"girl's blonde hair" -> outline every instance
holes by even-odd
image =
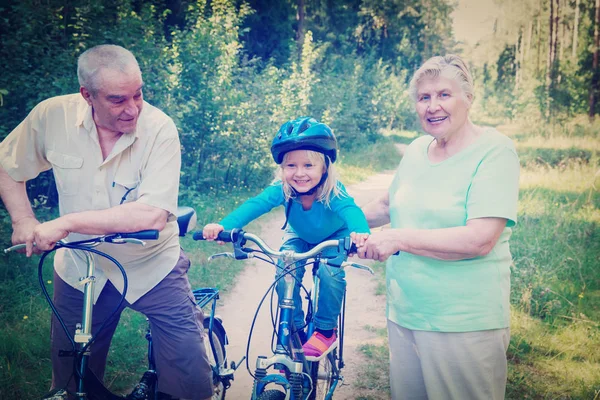
[[[329,165],[326,171],[328,175],[325,181],[317,190],[316,200],[324,203],[328,208],[333,197],[345,195],[340,190],[337,184],[339,180],[339,175],[333,163],[329,160]],[[282,163],[277,167],[275,181],[281,180],[283,187],[284,194],[286,202],[293,197],[293,189],[285,180],[283,176],[283,169],[288,157],[289,152],[284,155]],[[325,158],[326,156],[322,153],[310,150],[305,150],[309,159],[314,165],[318,164],[324,166],[326,165]]]

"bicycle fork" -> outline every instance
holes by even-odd
[[[278,301],[279,317],[276,348],[272,357],[258,356],[256,363],[255,377],[252,398],[256,399],[264,390],[268,384],[276,384],[282,387],[286,392],[291,394],[290,399],[301,400],[303,390],[303,371],[309,368],[302,351],[302,345],[296,332],[293,320],[294,308],[301,305],[295,305],[293,299],[293,292],[295,284],[295,279],[289,273],[283,277],[284,287],[283,294]],[[278,374],[267,374],[267,369],[273,366],[277,369],[287,369],[290,373],[288,378]]]

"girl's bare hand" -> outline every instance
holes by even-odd
[[[203,231],[203,236],[206,240],[210,241],[214,241],[218,236],[219,233],[225,229],[222,225],[214,223],[211,223],[204,226]]]

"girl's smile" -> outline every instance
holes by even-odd
[[[324,165],[317,160],[311,160],[306,150],[297,150],[286,153],[283,163],[283,179],[298,192],[301,193],[305,193],[317,185],[318,185],[324,173]]]

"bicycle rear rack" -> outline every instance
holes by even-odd
[[[194,296],[197,303],[200,307],[203,307],[213,300],[213,299],[218,300],[219,298],[219,289],[215,288],[200,288],[193,291]]]

